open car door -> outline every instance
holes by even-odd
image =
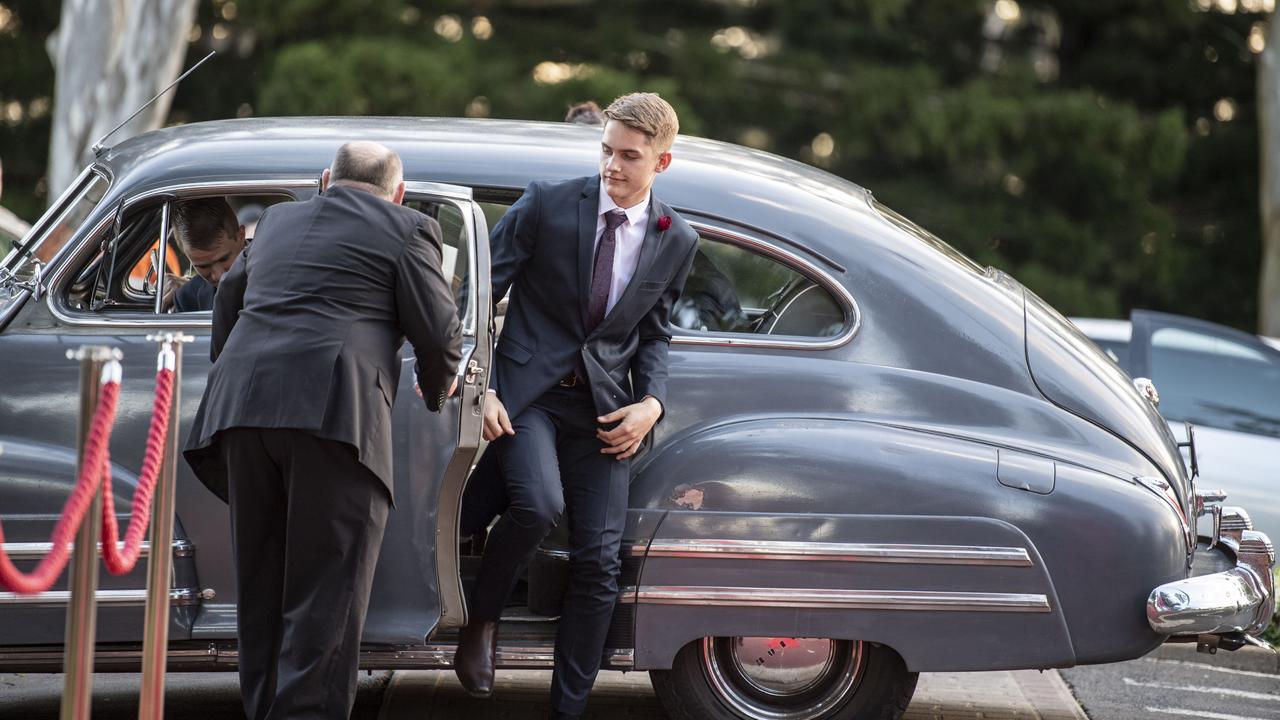
[[[459,390],[438,413],[430,412],[414,392],[413,349],[405,345],[398,397],[393,411],[396,507],[391,512],[376,573],[364,638],[365,643],[419,644],[440,628],[464,626],[467,617],[459,571],[457,523],[463,488],[481,441],[482,409],[491,357],[491,312],[488,233],[485,217],[469,188],[421,182],[408,182],[404,203],[436,219],[442,230],[444,275],[451,283],[464,331],[462,360],[458,369]]]

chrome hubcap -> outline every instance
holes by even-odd
[[[864,663],[862,643],[818,638],[733,637],[729,638],[705,638],[701,647],[704,669],[713,691],[735,713],[745,718],[767,718],[771,720],[817,720],[843,705],[856,691]]]

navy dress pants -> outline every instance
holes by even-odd
[[[242,701],[249,720],[348,719],[355,699],[360,642],[374,573],[390,504],[389,494],[379,479],[358,462],[354,446],[316,437],[300,430],[232,428],[218,435],[229,472],[229,497],[237,584],[238,658]]]
[[[502,514],[488,535],[481,566],[472,594],[470,622],[497,620],[513,587],[539,545],[562,519],[568,523],[570,546],[570,576],[557,633],[551,693],[552,709],[566,714],[582,714],[601,663],[606,636],[618,594],[619,552],[628,503],[629,462],[601,452],[605,446],[596,436],[596,413],[590,392],[582,385],[574,388],[553,387],[511,421],[515,433],[493,441],[466,490],[462,523],[464,533],[482,529],[495,515]]]

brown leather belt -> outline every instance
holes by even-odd
[[[573,372],[560,380],[558,384],[559,387],[568,388],[576,387],[579,385],[585,384],[585,381],[581,380],[575,372]]]

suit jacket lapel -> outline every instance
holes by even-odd
[[[669,212],[666,207],[651,195],[646,231],[642,244],[635,271],[631,279],[619,300],[600,323],[600,329],[609,323],[610,318],[634,296],[659,254],[666,233],[657,231],[658,219]]]
[[[579,303],[582,322],[585,330],[588,323],[591,278],[593,269],[595,234],[598,218],[600,176],[596,175],[587,179],[584,185],[578,207],[578,233]]]

